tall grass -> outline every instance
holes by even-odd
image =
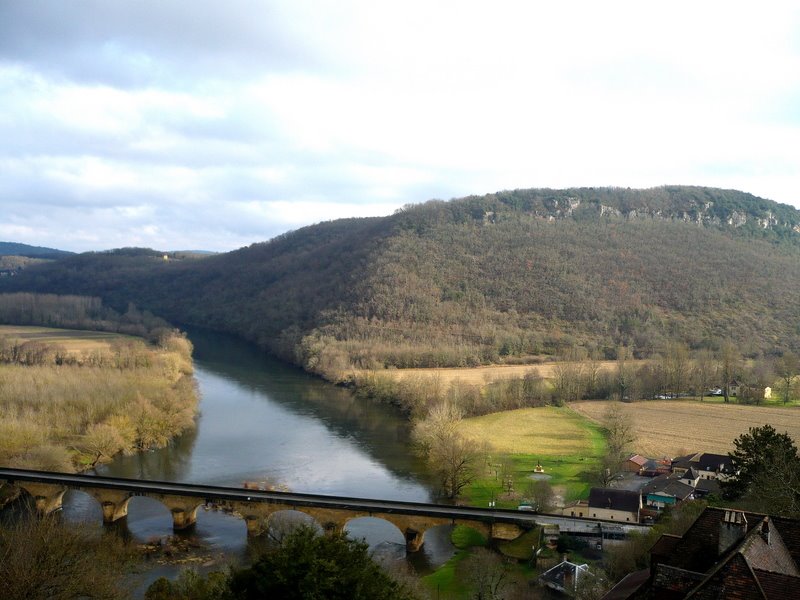
[[[104,352],[95,351],[69,364],[0,364],[0,463],[4,465],[62,471],[71,471],[109,460],[119,452],[130,453],[148,448],[165,446],[172,437],[193,426],[197,407],[197,394],[191,374],[191,344],[181,336],[165,339],[160,347],[149,347],[142,344],[119,344]]]

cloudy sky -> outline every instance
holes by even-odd
[[[310,0],[263,1],[81,0],[0,0],[0,239],[78,251],[133,246],[173,249],[230,250],[315,222],[348,216],[386,215],[405,204],[523,187],[705,185],[739,189],[800,207],[800,5],[796,2],[573,2]]]

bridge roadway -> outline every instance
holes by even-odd
[[[172,512],[174,529],[179,530],[195,524],[197,507],[204,506],[228,510],[245,518],[249,533],[256,534],[264,530],[271,515],[280,510],[297,510],[313,516],[325,529],[342,529],[348,520],[367,516],[381,518],[391,522],[406,534],[407,548],[413,552],[421,547],[425,530],[436,525],[461,523],[475,528],[490,537],[510,540],[536,525],[558,525],[561,532],[589,535],[604,531],[608,534],[625,535],[633,531],[644,531],[648,526],[597,519],[580,518],[503,509],[470,507],[369,499],[181,483],[130,479],[5,468],[0,468],[0,480],[24,489],[34,497],[38,511],[45,515],[60,508],[63,495],[68,489],[81,490],[96,498],[103,509],[104,522],[110,523],[127,516],[127,504],[133,496],[147,496],[159,500]]]

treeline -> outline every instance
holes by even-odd
[[[0,324],[8,324],[80,329],[118,333],[140,337],[154,343],[158,342],[160,338],[171,335],[173,328],[164,320],[146,311],[139,311],[133,304],[129,304],[125,313],[120,313],[104,305],[99,297],[29,293],[0,294]]]

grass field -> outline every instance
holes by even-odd
[[[524,496],[535,467],[540,463],[549,477],[548,481],[563,501],[567,501],[586,496],[605,448],[604,436],[599,426],[567,407],[553,407],[549,406],[502,412],[462,420],[459,431],[479,447],[486,446],[490,457],[480,476],[470,487],[466,495],[470,504],[484,507],[489,500],[499,498],[499,505],[515,506],[518,500],[500,497],[501,483],[498,478],[497,466],[505,457],[513,461],[515,496]]]
[[[36,341],[48,344],[57,344],[63,347],[68,352],[77,354],[99,350],[108,350],[113,342],[117,340],[129,340],[138,339],[127,335],[105,332],[49,328],[45,327],[0,325],[0,335],[22,342]]]
[[[702,402],[691,400],[659,400],[620,404],[624,411],[631,415],[637,436],[635,452],[652,457],[668,456],[672,457],[696,451],[703,451],[724,454],[733,449],[733,440],[751,427],[770,424],[780,432],[786,431],[796,440],[800,441],[800,408],[785,408],[772,405],[764,406],[749,406]],[[572,409],[596,422],[601,421],[610,401],[583,401],[569,404]]]

